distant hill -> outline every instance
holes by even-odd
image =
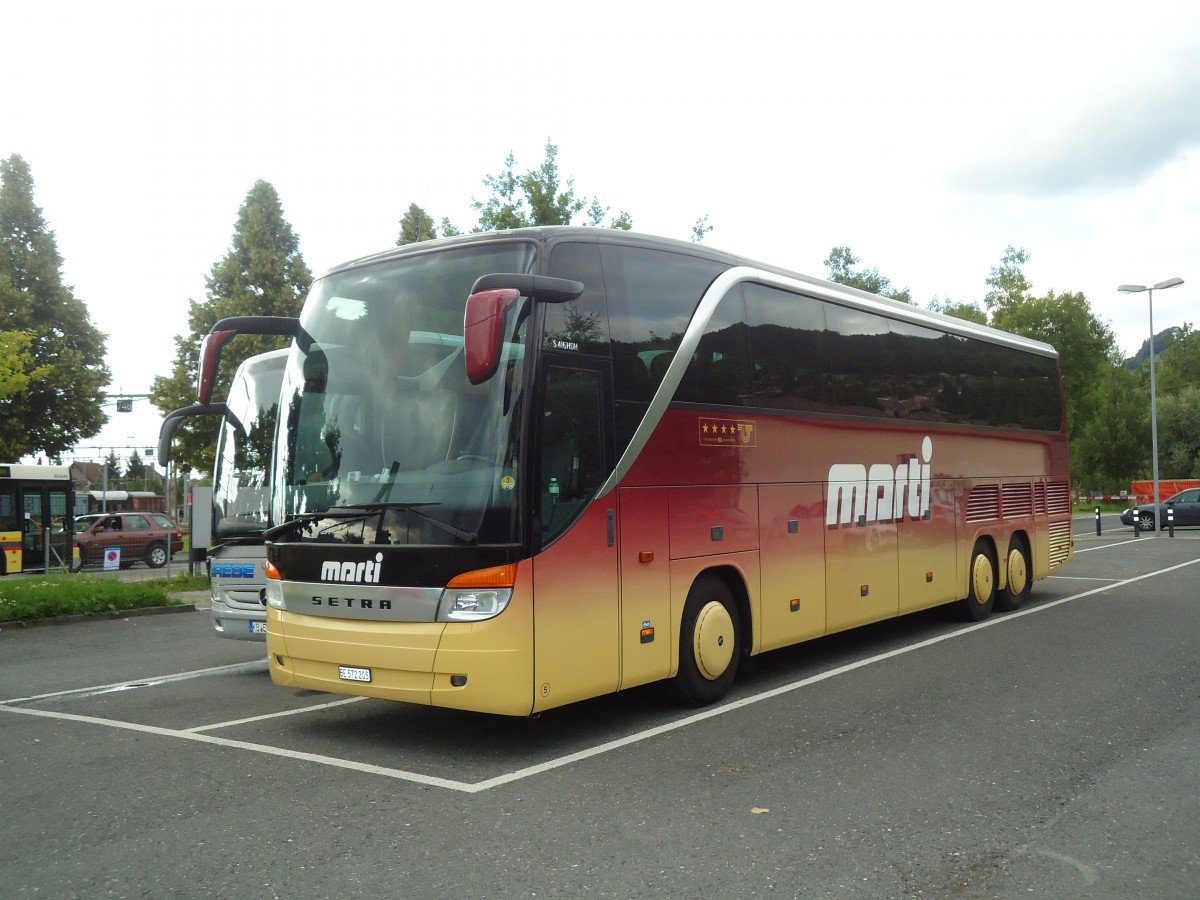
[[[1154,337],[1155,356],[1159,357],[1178,335],[1181,329],[1177,326],[1172,326],[1158,333]],[[1126,360],[1125,364],[1128,369],[1134,370],[1140,367],[1148,358],[1150,354],[1150,342],[1148,338],[1142,344],[1138,351],[1133,357]]]

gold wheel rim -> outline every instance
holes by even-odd
[[[993,587],[993,573],[990,561],[985,554],[980,553],[975,557],[972,574],[974,594],[977,603],[984,605],[991,599]]]
[[[724,605],[716,601],[710,601],[704,605],[697,617],[693,638],[694,656],[697,668],[702,676],[709,681],[715,681],[727,670],[732,660],[735,644],[733,619]]]
[[[1021,596],[1026,589],[1028,576],[1026,561],[1023,553],[1018,549],[1013,549],[1009,555],[1007,579],[1009,592],[1015,596]]]

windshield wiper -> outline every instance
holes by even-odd
[[[298,515],[289,521],[264,531],[262,536],[265,541],[324,519],[344,520],[323,529],[321,533],[333,527],[349,525],[355,522],[372,518],[379,518],[375,544],[381,543],[383,517],[386,512],[393,510],[408,512],[428,522],[436,528],[468,544],[473,544],[478,537],[477,533],[465,531],[421,511],[419,507],[440,505],[434,502],[403,503],[399,502],[370,502],[357,507],[337,507]]]
[[[382,513],[393,510],[408,512],[428,522],[436,528],[457,538],[467,544],[474,544],[478,536],[477,533],[464,531],[449,523],[421,511],[418,507],[441,505],[435,502],[405,503],[397,502],[371,502],[363,505],[366,510],[377,511],[381,514],[380,525],[382,531]]]
[[[323,519],[356,519],[370,517],[378,514],[373,510],[360,507],[356,508],[345,507],[341,508],[327,508],[323,510],[301,513],[283,523],[269,528],[262,532],[262,540],[271,540],[278,536],[291,532]]]

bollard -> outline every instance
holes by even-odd
[[[1096,528],[1096,535],[1101,537],[1101,509],[1099,506],[1095,506]]]
[[[1174,526],[1174,513],[1173,504],[1168,504],[1166,511],[1169,537],[1173,538],[1175,537]]]
[[[1133,520],[1134,522],[1134,537],[1136,538],[1140,537],[1141,532],[1140,515],[1137,509],[1135,507]]]

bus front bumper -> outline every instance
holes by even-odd
[[[417,704],[521,716],[530,715],[533,704],[532,621],[511,607],[493,620],[470,623],[419,623],[367,621],[302,615],[273,608],[267,609],[267,649],[271,678],[277,684],[320,691],[357,695]]]

